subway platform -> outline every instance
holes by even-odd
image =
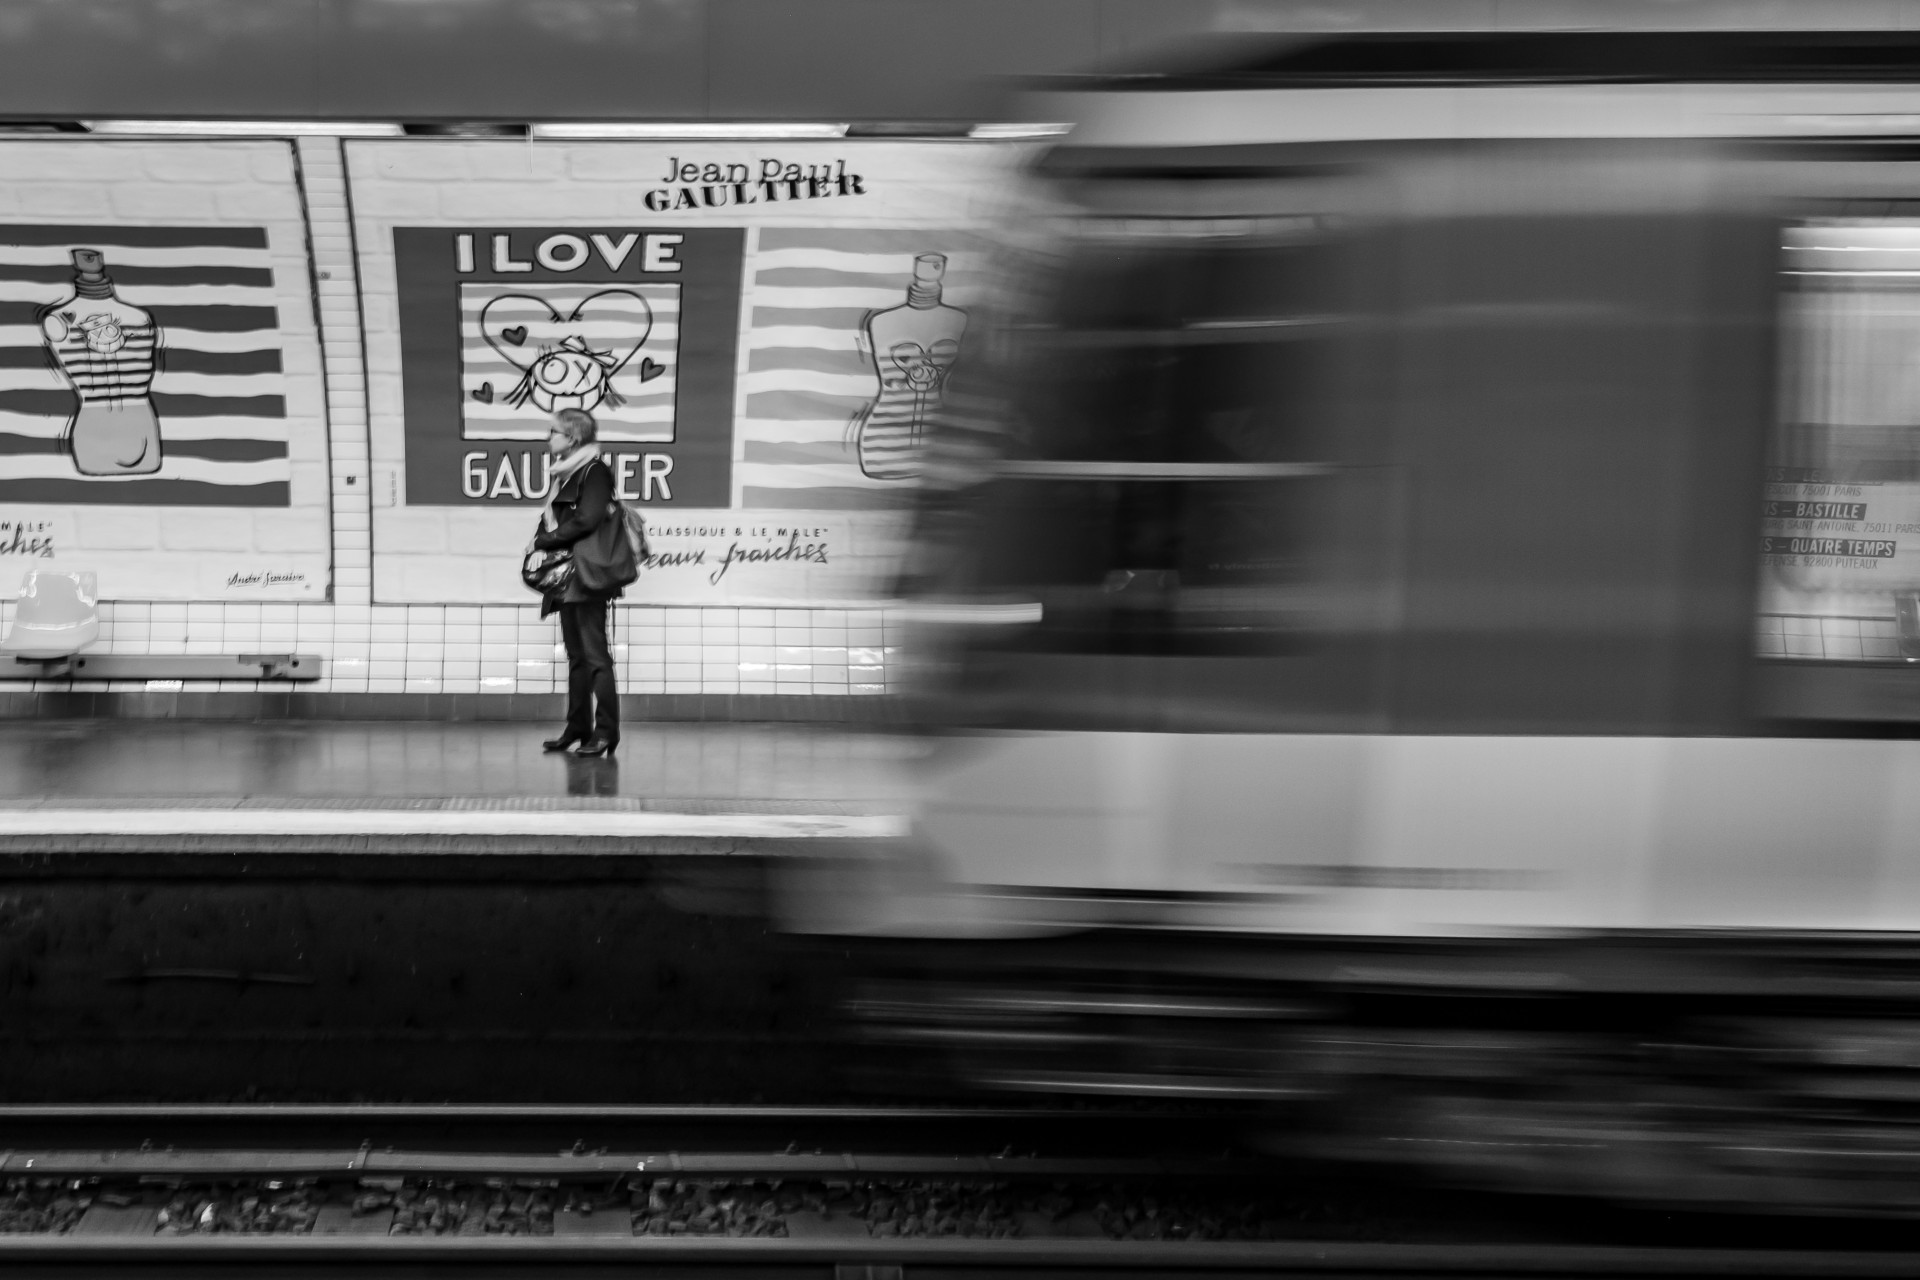
[[[10,1102],[450,1101],[463,1102],[830,1102],[844,1099],[853,1067],[839,1011],[848,980],[844,956],[780,927],[782,867],[902,832],[918,740],[906,733],[849,732],[807,725],[628,722],[612,761],[543,753],[540,740],[558,726],[523,722],[44,720],[0,721],[0,1020],[0,1090]]]
[[[765,841],[879,838],[905,831],[911,764],[924,748],[911,735],[792,724],[639,723],[625,725],[616,757],[592,760],[543,751],[540,740],[554,728],[521,722],[266,721],[200,722],[91,720],[0,721],[0,853],[369,853],[386,852],[540,853],[720,852]]]

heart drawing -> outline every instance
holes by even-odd
[[[622,399],[612,386],[612,378],[631,360],[653,331],[653,309],[643,296],[628,290],[612,289],[590,294],[564,315],[543,298],[520,294],[503,294],[490,300],[480,312],[479,327],[485,343],[524,375],[504,399],[516,409],[530,400],[542,413],[570,407],[591,410],[603,404],[618,405]],[[643,359],[639,372],[643,382],[664,372],[664,366]]]
[[[665,372],[665,366],[660,364],[649,358],[643,358],[639,367],[639,376],[642,383],[648,382],[658,377]]]
[[[482,382],[480,387],[472,391],[473,398],[481,403],[488,404],[492,403],[494,398],[494,392],[491,382]]]

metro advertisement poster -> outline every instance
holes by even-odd
[[[9,208],[0,222],[0,575],[9,594],[31,569],[93,572],[106,599],[324,601],[331,586],[327,416],[305,223],[293,152],[287,141],[127,141],[25,139],[0,142],[0,180]]]
[[[1016,148],[960,141],[748,144],[452,141],[348,143],[364,301],[374,467],[374,597],[381,602],[506,602],[521,599],[517,562],[550,489],[546,429],[559,408],[592,412],[619,496],[646,515],[654,558],[626,599],[667,604],[843,602],[872,598],[888,577],[925,446],[955,366],[967,359],[993,266],[991,231],[1014,178]]]

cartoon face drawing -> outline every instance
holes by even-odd
[[[519,383],[507,394],[506,403],[518,407],[530,402],[544,414],[568,407],[591,410],[603,405],[618,406],[623,398],[612,388],[612,377],[631,360],[645,342],[652,328],[652,310],[646,299],[637,292],[614,289],[591,294],[564,316],[543,298],[510,293],[493,298],[480,313],[480,331],[487,344],[523,373]]]
[[[582,282],[462,281],[459,288],[461,433],[465,439],[544,440],[556,411],[574,407],[594,414],[602,442],[668,442],[674,439],[681,304],[679,282]]]
[[[925,348],[914,342],[902,342],[894,344],[889,353],[894,364],[903,372],[908,386],[918,393],[928,393],[938,388],[958,356],[960,345],[957,340],[942,338]]]
[[[619,398],[610,385],[610,376],[616,366],[612,351],[591,351],[579,336],[569,336],[557,346],[545,350],[527,371],[521,387],[509,395],[509,403],[518,404],[530,399],[545,414],[560,408],[593,409],[610,397],[618,404]]]
[[[119,350],[125,345],[125,333],[114,317],[103,314],[93,314],[80,319],[74,327],[83,332],[86,345],[91,351],[102,354],[110,354]]]

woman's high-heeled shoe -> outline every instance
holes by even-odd
[[[542,747],[544,752],[560,752],[566,750],[582,740],[580,736],[570,731],[565,731],[558,737],[542,741]]]
[[[607,738],[596,734],[579,745],[573,754],[580,757],[612,756],[618,743],[618,738]]]

